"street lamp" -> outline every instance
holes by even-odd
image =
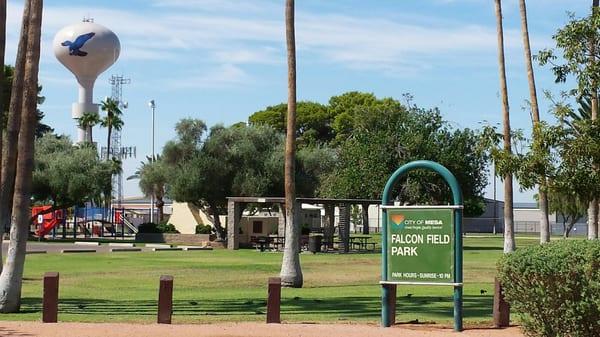
[[[154,100],[150,100],[148,104],[148,105],[151,109],[152,113],[152,153],[151,157],[153,163],[155,160],[155,146],[154,148],[155,140],[155,110],[156,106]],[[150,218],[150,222],[153,223],[154,217],[154,190],[151,194],[151,199]]]

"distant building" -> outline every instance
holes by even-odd
[[[465,217],[463,221],[463,232],[468,233],[502,233],[504,229],[504,203],[503,201],[484,198],[485,206],[484,213],[477,217]]]
[[[135,196],[131,197],[125,197],[122,201],[120,207],[124,209],[128,220],[137,227],[140,223],[150,222],[151,204],[151,200],[149,197],[139,196]],[[169,219],[169,218],[173,211],[172,207],[173,203],[169,198],[163,198],[164,203],[163,210],[165,219]],[[153,221],[157,222],[158,213],[155,206],[153,218],[156,219]]]

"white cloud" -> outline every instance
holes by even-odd
[[[156,7],[195,10],[211,11],[244,12],[244,13],[251,12],[266,12],[281,9],[278,2],[262,0],[258,1],[221,0],[155,0],[152,5]]]
[[[207,73],[200,74],[196,73],[186,74],[176,78],[172,78],[161,81],[161,84],[167,88],[172,89],[186,89],[209,88],[224,88],[246,84],[250,82],[251,78],[244,70],[237,66],[230,64],[225,64],[214,69]]]
[[[259,64],[285,64],[285,31],[282,11],[274,12],[281,4],[269,1],[197,0],[155,0],[151,7],[133,11],[103,7],[89,8],[85,7],[46,5],[44,17],[42,62],[52,62],[51,41],[55,32],[65,25],[74,22],[87,15],[93,16],[97,22],[113,29],[120,38],[123,49],[121,57],[125,61],[169,61],[187,64],[200,60],[211,62],[219,69],[242,69],[232,65]],[[311,62],[319,62],[354,69],[376,70],[389,75],[414,74],[438,65],[446,65],[446,58],[452,58],[453,62],[474,63],[496,52],[496,34],[493,22],[488,26],[468,24],[444,20],[436,24],[434,20],[403,20],[399,22],[372,16],[355,16],[299,11],[296,25],[299,56],[303,53],[311,56]],[[14,1],[8,1],[8,52],[14,55],[20,21],[21,5]],[[519,30],[506,29],[507,52],[520,46]],[[259,15],[269,11],[274,13],[267,16]]]

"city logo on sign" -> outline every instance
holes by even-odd
[[[88,40],[89,40],[95,35],[94,31],[89,33],[80,35],[72,42],[68,40],[61,43],[62,46],[65,46],[69,48],[69,55],[85,57],[88,53],[84,51],[79,50],[81,49]]]
[[[398,229],[403,229],[405,225],[404,220],[405,220],[405,216],[402,214],[393,214],[392,216],[391,214],[391,219],[394,224],[400,228]]]

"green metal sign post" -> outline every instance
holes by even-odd
[[[440,164],[430,161],[414,161],[400,167],[387,181],[382,198],[382,232],[385,236],[382,241],[382,326],[389,327],[392,321],[390,303],[390,288],[385,284],[430,285],[445,285],[454,287],[454,331],[462,331],[462,288],[463,284],[462,265],[462,195],[457,180],[451,172]],[[440,174],[452,189],[454,206],[393,206],[391,192],[397,181],[405,174],[416,169],[428,169]]]

